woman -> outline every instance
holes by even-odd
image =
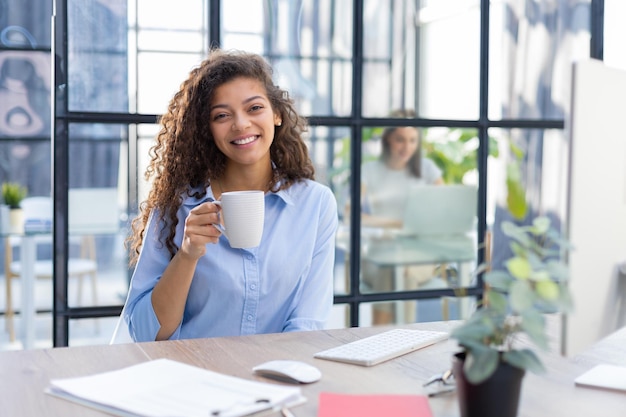
[[[432,160],[421,156],[419,130],[415,127],[389,127],[384,130],[382,136],[382,153],[380,159],[363,164],[362,173],[362,191],[364,212],[362,218],[363,226],[390,228],[402,228],[408,190],[413,186],[427,184],[443,184],[441,171]],[[393,291],[394,271],[389,268],[380,268],[366,261],[363,265],[363,281],[373,290],[377,292]],[[434,265],[414,265],[404,269],[404,289],[416,288],[434,277]],[[378,303],[373,305],[373,324],[386,324],[394,321],[393,303]],[[406,302],[405,316],[404,320],[411,322],[415,317],[414,303]],[[391,114],[392,117],[416,117],[413,111],[396,111]],[[369,250],[375,250],[375,241],[368,246]]]
[[[272,83],[272,69],[262,57],[253,54],[215,49],[190,75],[170,102],[167,113],[161,119],[161,129],[151,153],[152,158],[145,176],[154,184],[133,225],[133,233],[130,237],[131,263],[135,268],[124,313],[130,334],[137,341],[207,337],[320,329],[329,315],[333,298],[334,243],[337,224],[336,202],[330,189],[314,181],[314,169],[301,135],[306,128],[306,121],[298,115],[288,94]],[[220,207],[211,201],[220,199],[222,192],[240,190],[265,190],[265,212],[263,237],[259,246],[251,249],[233,249],[214,225],[220,222]]]
[[[380,159],[363,164],[362,172],[362,194],[364,198],[364,209],[363,224],[367,226],[392,227],[401,228],[406,203],[407,191],[411,186],[427,184],[443,184],[440,170],[432,160],[422,157],[420,150],[420,141],[419,132],[416,127],[389,127],[384,130],[382,136],[382,153]],[[392,117],[416,117],[413,111],[396,111],[391,114]]]

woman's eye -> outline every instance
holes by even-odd
[[[251,105],[250,111],[257,111],[262,109],[264,107],[260,105],[253,105],[252,107]]]
[[[226,114],[222,113],[218,114],[216,114],[213,116],[213,120],[216,121],[223,119],[226,117]]]

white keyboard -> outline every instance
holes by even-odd
[[[447,339],[450,335],[446,332],[422,330],[394,329],[316,353],[313,357],[317,358],[349,363],[366,366],[372,366],[425,347]]]

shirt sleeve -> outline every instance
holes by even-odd
[[[330,314],[333,303],[333,290],[335,250],[335,238],[338,225],[338,216],[336,200],[329,188],[323,187],[324,192],[319,199],[319,216],[316,223],[310,223],[317,228],[316,239],[310,267],[301,289],[297,302],[284,326],[283,331],[287,332],[292,331],[318,330],[323,328]]]
[[[170,261],[170,253],[158,237],[162,223],[154,221],[156,217],[153,213],[149,218],[144,237],[141,252],[131,280],[129,293],[124,311],[125,319],[128,324],[130,336],[137,342],[146,341],[154,341],[160,328],[160,324],[152,305],[151,298],[154,288]],[[176,339],[181,326],[170,338]]]

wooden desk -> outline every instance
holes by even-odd
[[[454,341],[444,342],[370,368],[312,358],[315,352],[387,329],[370,327],[296,333],[117,345],[50,349],[0,353],[0,415],[13,417],[40,416],[87,417],[107,415],[97,411],[45,394],[44,390],[50,379],[86,375],[124,367],[151,359],[168,358],[243,378],[265,380],[252,374],[251,369],[254,365],[273,359],[299,359],[317,366],[323,373],[322,380],[314,384],[301,386],[308,402],[291,410],[298,417],[316,417],[319,392],[366,394],[382,393],[417,394],[424,393],[422,383],[432,375],[448,368],[452,355],[457,349]],[[545,354],[544,359],[550,373],[543,376],[528,374],[524,381],[519,417],[565,416],[569,417],[598,415],[604,417],[623,416],[626,409],[626,393],[575,387],[573,379],[600,361],[611,362],[611,358],[602,355],[590,354],[584,361],[563,358],[555,354]],[[460,415],[454,393],[428,400],[435,416],[450,417]],[[593,351],[626,358],[626,346],[621,339],[607,339],[594,346]],[[450,330],[453,324],[449,322],[409,324],[401,327]]]

